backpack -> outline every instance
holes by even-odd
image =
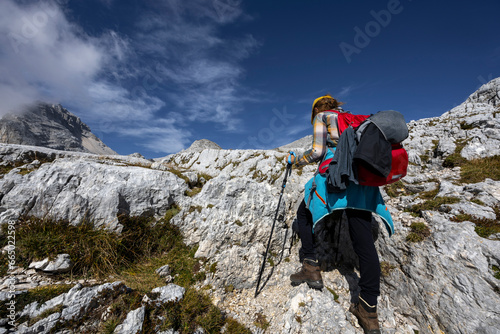
[[[354,115],[349,113],[331,110],[339,115],[337,119],[339,135],[341,136],[344,131],[350,127],[354,128],[357,146],[355,149],[355,153],[352,158],[352,168],[354,173],[354,177],[360,185],[373,186],[381,186],[395,182],[407,175],[408,155],[401,142],[408,137],[408,129],[406,123],[402,114],[396,111],[382,111],[372,115]],[[320,164],[319,169],[320,174],[328,171],[333,174],[331,165],[332,159],[327,159]]]

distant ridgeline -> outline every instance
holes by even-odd
[[[92,133],[89,127],[76,116],[60,105],[51,105],[41,103],[31,106],[20,112],[7,114],[0,119],[0,142],[4,143],[46,147],[59,150],[85,152],[97,154],[113,155],[117,154]]]

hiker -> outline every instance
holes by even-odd
[[[360,288],[359,302],[351,304],[350,310],[358,319],[360,326],[368,333],[380,333],[377,312],[377,298],[380,294],[380,265],[372,234],[372,212],[365,210],[345,209],[348,221],[350,237],[355,251],[359,258],[360,272],[360,279],[358,284]],[[329,95],[325,95],[314,100],[312,108],[311,122],[313,126],[313,138],[312,149],[297,157],[292,152],[288,157],[288,162],[296,167],[315,162],[322,161],[329,149],[337,146],[339,135],[337,120],[337,113],[327,111],[334,110],[343,112],[341,108],[342,103]],[[297,213],[298,230],[302,245],[301,255],[303,259],[301,269],[290,277],[292,284],[297,285],[307,283],[311,288],[322,289],[323,285],[319,261],[316,256],[313,233],[313,219],[310,211],[306,206],[306,201],[304,200],[300,203]]]

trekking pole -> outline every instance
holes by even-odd
[[[270,244],[272,239],[272,235],[274,230],[276,221],[278,216],[279,209],[282,197],[285,189],[288,176],[292,174],[291,173],[292,164],[289,162],[287,165],[283,181],[282,188],[278,202],[278,204],[275,215],[269,239],[267,245],[266,251],[264,255],[264,257],[259,273],[256,289],[254,298],[258,296],[258,291],[262,275],[264,270],[268,252],[269,252]]]

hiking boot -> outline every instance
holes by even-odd
[[[381,333],[378,321],[378,317],[377,312],[368,312],[359,302],[351,305],[349,311],[357,317],[359,325],[363,328],[365,334],[379,334]]]
[[[303,283],[307,283],[310,288],[321,290],[323,287],[323,282],[320,267],[318,262],[310,259],[305,259],[302,264],[302,268],[297,273],[290,275],[291,283],[294,287]]]

